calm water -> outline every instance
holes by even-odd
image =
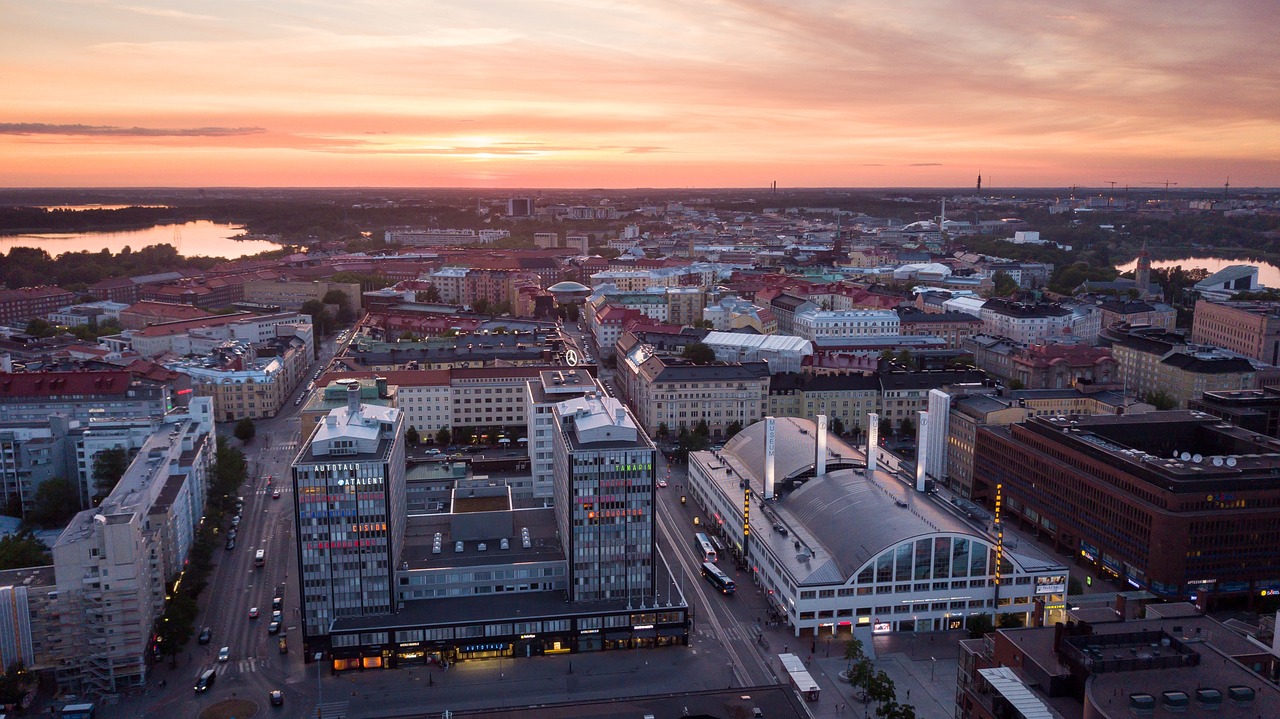
[[[146,229],[116,232],[48,233],[6,236],[0,236],[0,253],[7,253],[11,247],[20,246],[41,248],[54,257],[66,252],[79,252],[85,250],[95,253],[105,248],[117,254],[126,246],[136,251],[146,246],[168,243],[174,245],[182,256],[206,256],[232,259],[280,248],[279,244],[261,240],[234,240],[229,238],[243,233],[243,227],[201,220],[182,224],[157,225]]]
[[[1193,257],[1173,260],[1152,260],[1152,268],[1166,268],[1175,267],[1180,265],[1186,270],[1197,268],[1204,268],[1211,274],[1231,265],[1250,265],[1258,267],[1259,271],[1258,281],[1263,286],[1273,288],[1280,288],[1280,266],[1241,259],[1232,260],[1228,259],[1204,257]],[[1123,273],[1133,271],[1136,266],[1136,260],[1122,265],[1117,265],[1116,269]]]

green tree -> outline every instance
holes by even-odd
[[[21,661],[13,661],[5,669],[3,675],[0,675],[0,705],[16,705],[20,703],[28,691],[31,683],[36,680],[34,676],[28,672]]]
[[[1004,629],[1019,628],[1025,626],[1025,619],[1024,615],[1017,613],[1003,613],[999,615],[998,627]]]
[[[472,305],[472,309],[475,313],[482,314],[490,314],[491,304],[488,299],[482,297],[474,301]]]
[[[333,323],[333,319],[325,306],[322,302],[315,300],[309,300],[300,307],[300,313],[308,315],[311,317],[315,332],[319,336],[324,336],[330,334]]]
[[[704,343],[699,342],[690,344],[685,346],[682,352],[682,357],[695,364],[704,365],[715,362],[715,355],[714,350]]]
[[[234,427],[233,431],[233,435],[243,443],[248,444],[256,435],[256,426],[251,418],[246,417],[239,420]]]
[[[93,474],[97,488],[98,495],[104,497],[114,488],[127,469],[130,463],[130,456],[128,450],[121,446],[117,446],[100,451],[93,457]]]
[[[896,692],[894,682],[884,671],[877,671],[867,684],[865,690],[871,700],[876,702],[879,707],[894,702],[896,698]],[[881,714],[878,708],[877,715]]]
[[[322,297],[322,302],[326,305],[334,305],[338,307],[338,311],[336,319],[339,324],[346,325],[351,323],[354,319],[354,313],[351,304],[351,300],[346,293],[341,290],[334,289],[329,291]]]
[[[26,333],[38,338],[51,337],[57,334],[57,328],[46,320],[41,318],[34,318],[29,320],[25,328]]]
[[[905,417],[899,421],[899,432],[902,437],[913,437],[915,434],[915,425],[911,418]]]
[[[969,616],[967,620],[967,627],[970,638],[975,639],[982,637],[994,630],[994,626],[991,614],[978,614]]]
[[[32,508],[27,515],[27,519],[39,526],[47,528],[62,526],[80,509],[80,501],[79,490],[75,483],[63,478],[50,478],[40,483],[36,491]]]
[[[725,431],[725,440],[730,439],[740,432],[743,428],[741,421],[735,421],[727,424]]]
[[[1007,386],[1009,390],[1020,390],[1025,389],[1025,383],[1020,379],[1016,378],[1012,378],[1007,381]]]
[[[0,570],[5,570],[48,565],[53,562],[48,547],[28,530],[8,535],[0,539]]]
[[[913,357],[910,351],[905,348],[898,352],[895,358],[897,362],[909,368],[913,365]]]
[[[421,439],[419,432],[412,425],[406,430],[405,435],[406,442],[410,447],[415,447],[420,443]]]
[[[1154,390],[1144,394],[1143,401],[1154,406],[1158,410],[1172,410],[1178,408],[1178,403],[1170,394],[1162,390]]]
[[[841,417],[831,417],[830,424],[830,431],[837,436],[843,436],[845,428]]]
[[[887,417],[881,417],[878,423],[878,433],[881,438],[889,437],[892,433],[893,427],[892,420]]]
[[[657,426],[656,436],[660,439],[664,439],[668,437],[670,433],[668,424],[666,422],[662,422]]]
[[[429,303],[438,303],[442,302],[442,297],[437,287],[433,283],[423,292],[422,301]]]
[[[993,277],[994,287],[993,292],[993,296],[1000,297],[1009,297],[1018,291],[1019,287],[1017,283],[1010,274],[1004,271],[997,271]]]
[[[436,433],[436,443],[443,445],[447,445],[451,443],[452,438],[451,433],[448,427],[443,427]]]

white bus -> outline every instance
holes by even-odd
[[[261,567],[265,566],[265,549],[258,549],[255,554],[254,563],[255,567]]]
[[[702,562],[718,562],[718,553],[705,533],[695,533],[695,539],[694,543],[695,551],[699,553]]]

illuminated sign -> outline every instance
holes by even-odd
[[[521,636],[520,634],[520,639],[532,639],[536,637],[536,634],[522,634]]]
[[[643,625],[634,625],[632,630],[642,630],[653,629],[655,625],[649,624],[645,624]]]
[[[1001,584],[1002,576],[1003,552],[1003,530],[1001,521],[1002,507],[1002,483],[997,483],[994,501],[994,525],[996,534],[994,583],[997,587]]]
[[[878,622],[878,621],[873,624],[873,633],[886,633],[891,631],[891,623],[887,622]]]
[[[1034,592],[1036,595],[1047,594],[1065,594],[1067,587],[1067,575],[1049,575],[1047,576],[1038,576],[1034,578],[1035,589]]]

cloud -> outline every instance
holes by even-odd
[[[944,163],[932,162],[926,162],[924,163],[911,163],[907,166],[914,167],[919,167],[942,166]]]
[[[265,133],[266,129],[258,127],[222,127],[166,128],[124,127],[100,125],[35,123],[0,123],[0,134],[15,135],[107,136],[128,137],[231,137]]]

